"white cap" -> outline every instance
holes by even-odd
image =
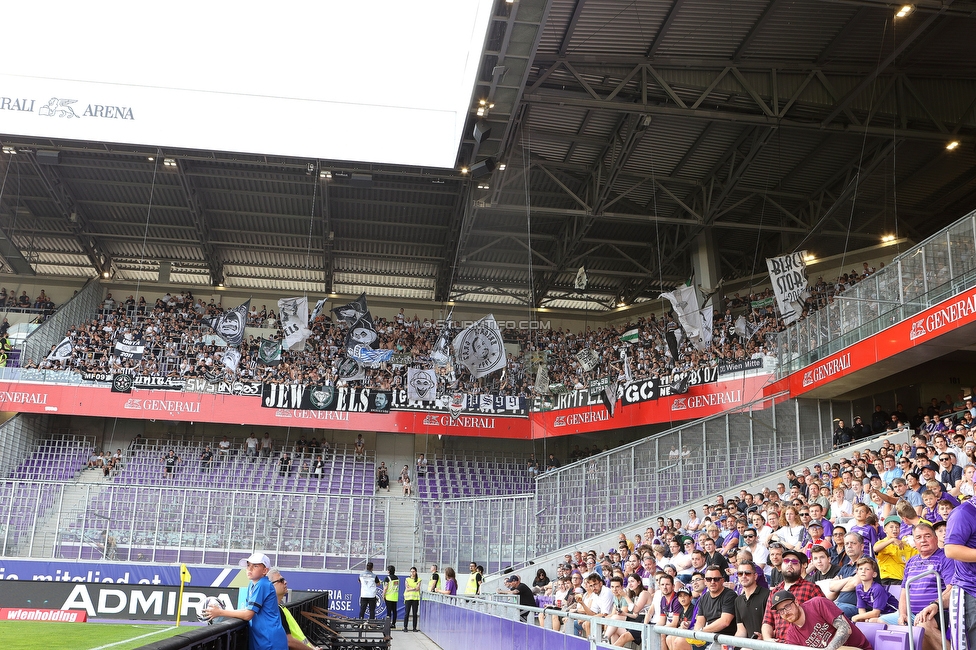
[[[253,553],[248,558],[240,560],[239,566],[244,567],[248,564],[263,564],[266,568],[270,569],[272,565],[267,555],[260,553]]]

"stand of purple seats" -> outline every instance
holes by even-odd
[[[446,457],[429,460],[427,474],[416,476],[416,495],[421,498],[445,499],[530,493],[535,491],[535,481],[528,471],[524,459],[488,459],[474,460],[461,457]]]

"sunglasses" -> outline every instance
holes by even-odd
[[[720,582],[724,580],[722,577],[706,577],[703,579],[707,582]]]
[[[756,537],[756,535],[743,535],[744,539],[755,539]]]
[[[782,563],[785,564],[800,564],[799,560],[795,558],[783,558]]]
[[[755,575],[755,572],[751,571],[738,571],[737,574],[739,576]]]
[[[279,578],[278,580],[270,581],[272,585],[280,583],[285,584],[286,584],[286,580],[283,578]]]

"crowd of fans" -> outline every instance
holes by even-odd
[[[680,326],[674,314],[650,315],[624,325],[593,328],[577,333],[560,329],[503,331],[507,343],[519,344],[521,355],[510,355],[506,371],[476,380],[450,366],[437,366],[430,357],[441,330],[432,319],[408,318],[403,309],[392,319],[374,318],[379,348],[412,355],[416,362],[434,365],[446,390],[532,397],[536,363],[543,362],[548,366],[550,383],[573,389],[584,388],[589,379],[611,375],[635,380],[664,377],[774,353],[775,334],[784,327],[776,315],[772,290],[726,298],[727,309],[713,318],[712,334],[703,343],[680,336]],[[28,360],[24,366],[46,369],[70,369],[79,372],[111,374],[119,371],[152,376],[199,377],[218,372],[237,379],[263,382],[343,384],[338,370],[345,353],[346,325],[333,321],[325,312],[310,324],[311,335],[302,350],[283,350],[280,364],[263,365],[257,361],[261,338],[247,337],[241,347],[241,361],[236,371],[225,369],[221,361],[225,348],[206,321],[223,313],[222,306],[195,298],[189,291],[164,295],[150,303],[145,297],[116,300],[109,292],[97,316],[67,331],[75,347],[70,361],[43,359]],[[830,303],[834,296],[874,271],[865,264],[863,275],[853,271],[828,285],[820,278],[812,288],[804,314]],[[365,386],[393,390],[404,386],[406,367],[381,365],[366,370]],[[281,340],[279,316],[264,305],[253,305],[248,314],[247,325],[268,330],[267,339]],[[113,355],[114,343],[127,335],[141,336],[146,350],[141,360],[123,360]],[[598,354],[599,364],[586,372],[575,355],[586,347]],[[668,344],[668,332],[679,332],[677,358]],[[624,343],[620,336],[636,327],[638,340]],[[35,304],[47,304],[43,290]],[[18,300],[29,301],[25,293]]]
[[[973,501],[976,473],[976,406],[962,393],[958,400],[933,398],[930,406],[919,408],[920,419],[903,417],[900,406],[890,416],[878,405],[873,419],[883,433],[892,419],[911,421],[910,442],[894,444],[887,435],[874,450],[855,451],[840,461],[790,469],[777,487],[753,494],[742,489],[737,496],[718,496],[714,502],[688,510],[687,519],[657,518],[657,525],[631,536],[621,533],[617,546],[606,551],[579,551],[565,556],[552,579],[539,569],[533,588],[547,611],[539,616],[539,624],[557,629],[574,623],[565,612],[596,614],[617,619],[809,645],[794,629],[801,608],[811,618],[824,617],[836,634],[849,634],[847,645],[860,645],[851,622],[871,621],[905,625],[910,622],[904,582],[933,567],[939,574],[944,588],[940,594],[933,575],[912,582],[910,605],[916,624],[924,628],[925,650],[940,648],[939,610],[949,606],[949,586],[957,583],[958,566],[976,576],[976,565],[956,545],[976,547],[976,511]],[[624,645],[640,635],[627,629],[608,627],[603,636],[616,645]],[[664,635],[661,648],[687,650],[687,639]]]

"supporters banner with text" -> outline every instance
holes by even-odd
[[[808,285],[806,273],[805,250],[777,257],[766,259],[772,285],[781,316],[786,324],[791,324],[800,318],[804,302],[810,295],[807,289]]]

